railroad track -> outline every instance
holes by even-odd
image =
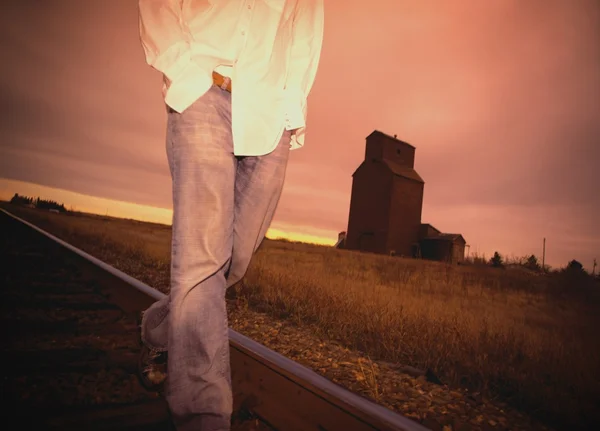
[[[136,380],[138,345],[136,315],[164,294],[2,209],[0,215],[0,258],[3,263],[2,280],[1,324],[3,328],[2,404],[19,423],[19,428],[56,429],[167,430],[168,407],[160,394],[145,391]],[[423,426],[346,390],[308,369],[230,329],[230,342],[235,411],[242,416],[250,412],[253,418],[251,426],[240,421],[240,429],[291,431],[426,431]]]

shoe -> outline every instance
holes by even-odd
[[[142,339],[141,332],[141,327],[143,312],[137,317],[138,329],[138,340],[140,347],[140,353],[138,361],[138,378],[143,387],[151,391],[162,391],[164,388],[164,384],[167,374],[167,363],[168,355],[166,351],[157,351],[146,346]]]
[[[140,352],[138,367],[138,377],[141,383],[147,390],[156,391],[162,391],[164,387],[164,383],[167,376],[167,363],[168,355],[166,351],[154,351],[147,346],[143,345]]]

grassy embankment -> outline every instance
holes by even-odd
[[[591,421],[598,408],[600,373],[600,342],[595,329],[599,322],[598,285],[585,278],[574,278],[563,275],[541,276],[525,272],[476,267],[452,267],[444,264],[342,251],[326,247],[267,240],[257,254],[245,279],[234,290],[239,302],[250,307],[299,324],[312,324],[324,336],[368,353],[371,358],[431,369],[446,383],[461,386],[506,400],[528,412],[536,412],[556,421],[574,424]],[[121,269],[125,271],[134,261],[142,280],[164,291],[168,288],[170,228],[166,226],[94,216],[66,216],[8,207],[14,212],[89,252],[109,252],[115,256],[128,256]]]

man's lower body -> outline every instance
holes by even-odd
[[[265,156],[234,157],[231,127],[231,93],[213,85],[210,90],[183,113],[169,111],[167,133],[167,154],[173,182],[173,220],[171,260],[171,286],[169,295],[146,310],[142,320],[142,341],[155,352],[168,351],[166,397],[178,431],[197,430],[216,431],[229,430],[232,411],[232,399],[226,303],[225,298],[226,289],[240,280],[245,273],[253,254],[263,239],[270,224],[282,190],[289,152],[290,132],[285,130],[275,150]]]

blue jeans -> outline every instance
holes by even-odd
[[[210,90],[182,113],[169,111],[167,133],[167,154],[172,177],[173,211],[170,294],[145,311],[142,322],[142,337],[145,344],[158,351],[168,351],[166,398],[178,430],[229,431],[232,411],[232,398],[228,335],[228,324],[225,296],[226,289],[241,279],[246,272],[252,256],[266,234],[281,194],[290,148],[290,132],[285,130],[276,149],[265,156],[234,157],[231,126],[231,94],[213,85]]]

